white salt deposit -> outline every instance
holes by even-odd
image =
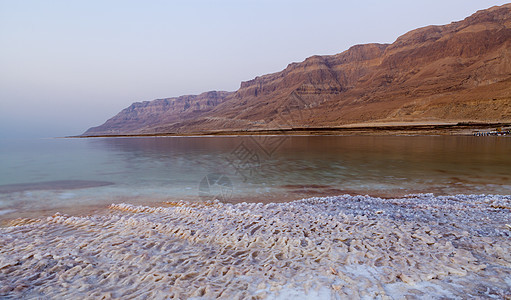
[[[306,299],[327,299],[476,298],[511,298],[511,229],[505,224],[511,224],[511,196],[479,195],[435,196],[431,194],[418,194],[396,199],[384,199],[365,196],[345,196],[306,199],[289,203],[270,204],[178,203],[168,203],[166,207],[153,207],[113,204],[109,215],[81,217],[56,215],[43,220],[17,220],[8,227],[0,229],[0,298],[145,298]]]

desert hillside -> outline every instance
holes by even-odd
[[[417,122],[432,123],[467,122],[511,122],[511,3],[477,12],[464,20],[441,26],[430,26],[410,31],[400,37],[392,44],[375,44],[357,45],[339,54],[326,56],[313,56],[300,63],[293,63],[280,72],[257,77],[242,84],[236,92],[207,92],[197,96],[193,95],[135,103],[101,125],[87,130],[84,135],[144,134],[163,133],[194,133],[224,130],[248,130],[344,126],[352,124],[368,124]]]

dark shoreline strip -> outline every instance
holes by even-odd
[[[328,135],[345,134],[358,134],[363,135],[367,133],[386,133],[384,132],[398,133],[402,131],[406,131],[416,133],[427,133],[432,131],[436,134],[441,134],[440,132],[436,132],[436,130],[450,131],[443,134],[448,135],[455,131],[473,129],[486,129],[496,127],[504,127],[511,126],[511,123],[467,123],[461,122],[456,124],[418,125],[393,125],[371,126],[349,127],[308,127],[273,129],[247,130],[232,130],[218,131],[181,133],[177,132],[137,134],[115,134],[66,136],[65,138],[82,138],[105,137],[148,137],[171,136],[202,136],[241,135],[317,135],[324,134]]]

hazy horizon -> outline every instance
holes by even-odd
[[[200,93],[211,90],[236,91],[242,81],[284,69],[289,63],[301,61],[312,55],[326,55],[339,53],[356,44],[373,43],[391,43],[399,36],[411,30],[428,25],[441,25],[461,20],[479,10],[506,3],[506,1],[431,1],[422,3],[401,1],[380,2],[366,1],[345,4],[332,1],[204,1],[157,1],[142,4],[134,1],[113,1],[106,3],[95,1],[72,2],[61,1],[45,2],[0,0],[0,138],[13,137],[51,137],[81,134],[90,127],[99,125],[133,102]]]

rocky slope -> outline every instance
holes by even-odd
[[[157,126],[161,124],[171,125],[175,123],[193,119],[210,110],[224,101],[226,97],[232,94],[231,92],[217,91],[211,91],[196,95],[189,95],[171,98],[152,100],[154,101],[135,102],[112,118],[106,121],[103,125],[91,128],[84,133],[85,135],[106,134],[135,134],[147,130],[157,130]]]
[[[281,72],[265,75],[243,83],[236,92],[210,92],[195,96],[186,96],[134,104],[100,126],[89,129],[84,135],[157,133],[187,133],[221,130],[245,130],[302,127],[330,127],[350,124],[390,122],[462,122],[471,121],[494,122],[511,122],[511,3],[478,12],[462,21],[442,26],[429,26],[408,32],[391,44],[370,44],[354,46],[340,54],[325,56],[313,56],[300,63],[293,63]]]

